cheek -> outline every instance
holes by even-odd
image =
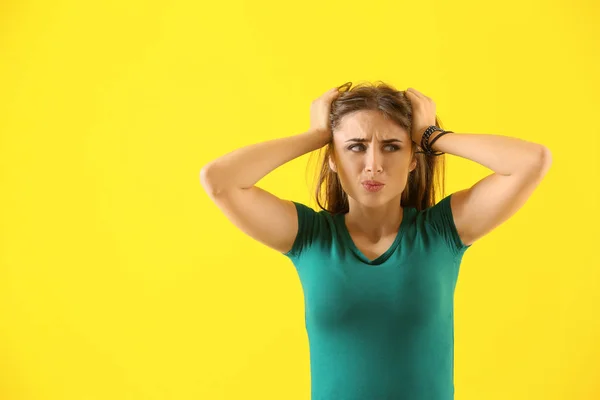
[[[343,190],[348,194],[353,195],[355,189],[359,184],[359,180],[361,176],[361,173],[350,169],[348,165],[338,166],[337,176],[341,184]]]
[[[352,157],[352,155],[345,154],[337,157],[337,161],[337,165],[336,163],[338,173],[343,174],[341,175],[349,176],[356,173],[361,171],[361,161],[356,157]]]

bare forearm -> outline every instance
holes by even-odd
[[[235,150],[222,156],[203,167],[200,174],[203,185],[216,193],[228,188],[249,188],[256,184],[259,180],[278,167],[300,156],[320,148],[328,143],[326,135],[315,131],[309,131],[296,135],[253,144]]]
[[[501,175],[511,175],[532,168],[537,168],[544,164],[545,160],[550,157],[549,150],[543,145],[512,137],[486,134],[449,133],[439,138],[433,145],[433,150],[451,154],[474,161]],[[430,142],[439,133],[436,133],[430,138]]]

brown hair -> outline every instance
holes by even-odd
[[[390,85],[378,80],[375,84],[369,82],[361,83],[350,89],[351,81],[340,87],[341,94],[332,102],[330,116],[330,126],[332,133],[338,126],[343,116],[358,110],[378,110],[383,112],[385,116],[395,122],[411,134],[412,112],[411,104],[403,91],[398,91]],[[401,207],[413,207],[420,211],[432,206],[437,202],[435,198],[439,191],[444,195],[445,160],[443,155],[439,156],[430,156],[420,153],[414,153],[423,149],[412,140],[411,153],[415,155],[417,162],[416,168],[409,174],[407,184],[401,196]],[[337,174],[329,168],[328,160],[333,152],[333,140],[320,149],[321,160],[318,170],[315,197],[317,203],[320,208],[333,214],[349,212],[348,198],[342,187],[341,183]],[[435,125],[443,129],[439,119],[436,115]]]

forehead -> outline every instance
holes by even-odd
[[[355,136],[359,135],[362,137],[370,138],[372,134],[381,138],[397,138],[402,139],[408,137],[408,132],[402,127],[384,114],[383,112],[375,110],[359,110],[343,116],[336,130],[336,134],[338,133],[345,137]]]

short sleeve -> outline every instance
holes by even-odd
[[[452,194],[442,199],[436,204],[428,209],[426,213],[427,215],[426,219],[443,238],[453,253],[456,255],[463,253],[473,245],[465,245],[462,241],[458,233],[453,216],[450,201]]]
[[[318,234],[319,228],[319,214],[311,208],[301,203],[293,201],[296,208],[298,219],[298,231],[291,250],[282,254],[290,258],[298,258],[301,254],[309,249]]]

